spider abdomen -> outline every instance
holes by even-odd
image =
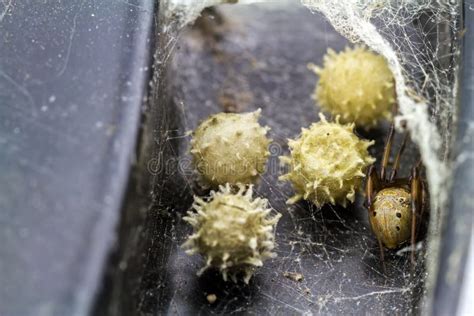
[[[412,217],[410,204],[411,202],[411,196],[409,191],[404,188],[396,187],[391,187],[380,190],[375,196],[372,207],[372,211],[369,217],[372,228],[377,237],[387,248],[392,249],[396,248],[410,240]]]

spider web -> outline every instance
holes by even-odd
[[[413,0],[370,1],[362,0],[344,0],[340,1],[320,0],[302,0],[302,3],[312,10],[322,12],[336,29],[353,43],[362,42],[386,58],[395,77],[399,111],[397,122],[406,121],[412,139],[418,146],[425,166],[431,199],[430,248],[432,263],[436,262],[439,239],[439,230],[441,223],[441,211],[446,202],[450,171],[449,165],[450,143],[453,136],[453,123],[456,107],[458,62],[461,7],[461,1]],[[436,267],[432,264],[428,266],[434,276]]]
[[[417,0],[300,0],[311,10],[323,13],[335,29],[353,43],[364,43],[387,59],[396,81],[396,89],[400,113],[396,122],[405,121],[413,139],[419,147],[426,168],[432,196],[431,204],[434,211],[443,205],[446,199],[444,184],[449,174],[447,164],[450,148],[450,141],[452,137],[456,95],[459,45],[461,1]],[[168,0],[163,2],[162,7],[169,17],[176,18],[178,30],[196,19],[204,8],[221,3],[245,3],[274,2],[262,0]],[[439,227],[439,220],[435,217],[435,227]]]
[[[457,79],[457,38],[460,4],[456,2],[444,4],[434,1],[355,1],[301,0],[303,4],[313,11],[322,12],[336,30],[353,43],[364,43],[386,58],[395,76],[399,107],[398,122],[405,120],[413,141],[417,144],[426,167],[431,196],[432,210],[439,210],[444,202],[446,189],[443,185],[449,172],[448,161],[454,114]],[[295,137],[295,131],[285,126],[306,126],[316,118],[307,114],[305,109],[293,109],[294,117],[278,118],[278,108],[273,109],[268,103],[265,114],[280,129],[272,131],[273,143],[269,165],[270,169],[261,179],[259,192],[267,192],[264,196],[277,211],[282,212],[286,220],[282,225],[281,232],[277,231],[278,259],[262,268],[259,273],[269,275],[280,271],[301,272],[306,280],[297,284],[274,275],[275,283],[272,287],[256,285],[257,294],[248,289],[238,288],[238,296],[232,288],[223,293],[228,300],[218,310],[223,313],[240,311],[241,305],[233,302],[233,295],[252,301],[258,296],[261,300],[272,302],[288,311],[303,314],[309,312],[308,306],[315,306],[312,310],[327,312],[342,302],[365,303],[383,296],[411,296],[413,284],[407,278],[406,257],[396,255],[392,262],[393,271],[401,276],[397,282],[387,278],[369,263],[366,269],[384,281],[374,285],[367,281],[359,283],[356,288],[349,282],[340,282],[339,291],[316,293],[312,284],[322,281],[329,282],[326,274],[346,273],[338,268],[341,262],[350,258],[350,251],[368,249],[362,256],[376,261],[377,249],[370,231],[360,227],[361,223],[346,215],[337,208],[329,207],[323,212],[309,205],[300,204],[290,209],[285,206],[285,201],[292,194],[289,185],[279,183],[275,178],[284,172],[278,169],[277,155],[287,154],[286,139]],[[164,131],[162,148],[171,148],[174,156],[179,157],[185,175],[179,195],[200,194],[187,170],[190,161],[186,145],[176,148],[174,142],[181,139],[183,145],[197,122],[216,110],[206,96],[216,91],[210,86],[209,91],[197,91],[185,85],[203,79],[195,74],[207,73],[192,70],[205,62],[199,52],[206,50],[206,44],[195,40],[196,36],[188,36],[182,43],[180,30],[198,17],[204,8],[219,3],[231,3],[236,1],[202,0],[169,0],[160,2],[160,10],[167,20],[163,24],[163,51],[156,56],[155,80],[162,83],[161,71],[170,60],[172,70],[182,77],[182,85],[176,88],[185,95],[174,100],[183,126]],[[240,101],[244,104],[251,103],[253,98],[266,102],[266,98],[290,102],[293,91],[280,87],[270,95],[252,95],[251,84],[239,65],[238,71],[225,74],[224,78],[232,78],[228,88],[223,80],[224,89],[248,91]],[[257,50],[258,40],[236,36],[240,40],[226,47],[235,55],[241,54],[241,61],[252,65],[250,73],[256,69],[264,69],[257,79],[271,83],[271,70],[266,69],[266,64],[285,68],[285,60],[261,61],[246,53],[242,46]],[[176,251],[172,261],[172,273],[193,275],[197,269],[194,259],[182,256]],[[185,241],[178,232],[186,229],[180,222],[179,216],[173,213],[173,206],[168,206],[171,216],[177,216],[168,238],[175,245]],[[183,294],[188,290],[182,288],[173,294],[171,306],[179,314]],[[319,258],[326,267],[314,274],[314,267],[308,266],[309,258]],[[431,235],[437,235],[439,216],[431,216]],[[306,72],[304,60],[311,60],[301,56],[302,69],[293,70],[298,73]],[[176,46],[181,44],[186,51],[173,56]],[[294,298],[286,300],[284,296],[278,294],[278,288]],[[325,35],[329,47],[335,34]],[[272,2],[247,0],[239,2]],[[345,235],[349,236],[342,241],[336,241]],[[401,306],[394,306],[395,310],[403,310]],[[280,312],[275,306],[270,312]],[[354,244],[345,248],[344,242]],[[314,28],[315,34],[322,31]],[[198,85],[204,90],[207,85]],[[315,35],[314,41],[321,39]],[[350,281],[351,275],[345,276]]]

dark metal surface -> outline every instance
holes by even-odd
[[[433,302],[432,311],[433,315],[442,315],[455,314],[459,307],[461,290],[463,286],[470,267],[466,266],[467,257],[472,255],[471,237],[473,233],[472,229],[474,188],[473,184],[474,174],[474,163],[472,155],[474,151],[474,146],[472,122],[474,121],[474,13],[473,9],[474,3],[465,2],[464,20],[466,32],[463,39],[462,64],[460,82],[460,99],[458,117],[457,134],[454,147],[453,180],[449,204],[443,228],[439,268]],[[472,288],[467,288],[472,298]],[[469,300],[469,296],[464,298]]]
[[[133,158],[142,102],[147,83],[148,49],[154,1],[88,1],[0,1],[0,241],[0,315],[86,315],[100,285],[103,265],[115,238],[114,230],[118,218],[124,190]]]

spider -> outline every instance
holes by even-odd
[[[380,250],[380,256],[385,271],[384,254],[384,246],[389,249],[394,249],[399,247],[409,241],[411,244],[411,261],[414,266],[415,260],[415,241],[420,228],[421,220],[417,222],[417,218],[421,219],[425,208],[424,202],[425,198],[425,192],[424,183],[420,175],[421,159],[411,168],[411,175],[407,178],[397,178],[397,174],[400,164],[400,160],[406,145],[408,134],[406,134],[396,155],[390,175],[387,170],[389,160],[394,136],[394,125],[392,122],[387,138],[381,165],[380,176],[377,172],[375,164],[371,165],[368,170],[365,190],[366,194],[366,206],[368,210],[370,223],[373,231],[377,238]]]

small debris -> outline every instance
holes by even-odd
[[[208,302],[211,304],[215,303],[217,299],[217,296],[214,294],[209,294],[208,296],[207,294],[207,298],[206,296]]]
[[[235,91],[234,84],[231,89],[225,89],[219,93],[218,98],[218,102],[225,112],[230,112],[232,113],[237,112],[241,112],[254,100],[253,94],[247,91]]]
[[[284,277],[285,277],[292,280],[297,282],[301,282],[304,278],[304,277],[301,273],[291,272],[284,272]]]

